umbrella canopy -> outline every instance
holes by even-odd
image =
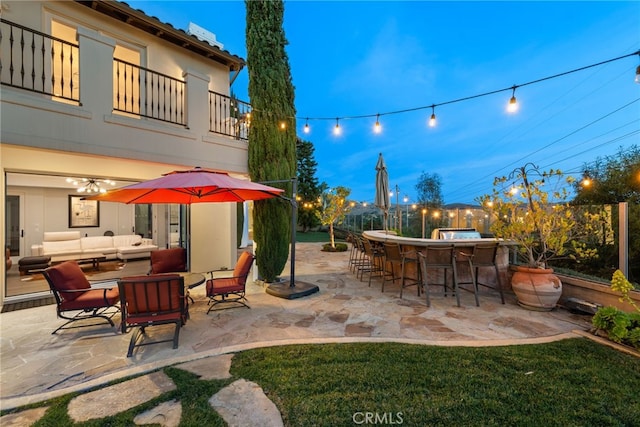
[[[386,165],[383,158],[382,153],[380,153],[376,167],[376,184],[375,205],[383,211],[384,215],[384,230],[387,230],[387,218],[390,205],[389,194],[388,171],[387,173]]]
[[[234,178],[225,173],[198,167],[193,169],[181,171],[172,171],[158,178],[134,184],[99,195],[87,197],[85,199],[136,204],[169,203],[180,204],[186,204],[210,202],[238,202],[271,198],[280,196],[284,190],[245,180]]]

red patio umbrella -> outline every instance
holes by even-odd
[[[169,172],[158,178],[134,184],[94,196],[87,196],[85,199],[136,204],[170,203],[177,204],[187,204],[209,202],[241,202],[249,200],[259,200],[281,196],[285,190],[231,177],[226,173],[198,167],[193,169]]]
[[[295,274],[295,201],[282,196],[285,190],[245,180],[234,178],[223,172],[195,167],[194,169],[170,172],[158,178],[126,186],[103,194],[85,197],[85,199],[136,204],[168,203],[189,205],[193,203],[240,202],[278,197],[291,202],[293,211],[292,219],[291,276],[289,288],[286,292],[279,290],[272,294],[287,298],[294,298],[307,295],[318,291],[318,286],[300,283],[303,287],[294,292]],[[190,251],[187,247],[188,259]]]

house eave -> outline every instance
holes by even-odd
[[[167,23],[163,23],[159,19],[147,15],[140,10],[133,9],[127,3],[111,0],[74,0],[79,4],[91,8],[97,12],[110,17],[180,47],[229,67],[230,71],[240,72],[246,64],[244,59],[201,40],[178,29]]]

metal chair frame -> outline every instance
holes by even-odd
[[[157,274],[145,276],[126,277],[119,280],[118,285],[120,293],[122,316],[121,329],[123,334],[128,332],[131,328],[136,328],[131,338],[128,350],[127,357],[131,357],[135,348],[138,347],[169,342],[173,342],[173,350],[178,348],[180,328],[186,323],[188,315],[188,306],[186,302],[184,279],[178,274]],[[174,333],[172,338],[141,342],[147,327],[166,324],[175,324]]]
[[[229,272],[231,270],[213,270],[209,272],[211,278],[207,280],[207,296],[209,299],[209,307],[207,314],[215,308],[219,304],[232,303],[249,308],[248,302],[246,298],[246,282],[255,258],[253,254],[245,251],[238,260],[235,268],[232,272],[234,276],[214,277],[213,273],[223,271]],[[216,281],[226,283],[226,285],[216,287]],[[236,307],[232,305],[219,308],[221,309],[232,308]],[[240,266],[243,271],[236,272]],[[250,259],[245,258],[250,256]]]
[[[43,275],[47,281],[50,289],[53,294],[56,301],[56,312],[58,317],[67,321],[53,331],[52,335],[63,329],[73,329],[100,325],[106,322],[112,327],[116,327],[112,319],[121,309],[115,304],[111,303],[108,294],[111,290],[110,288],[93,288],[85,289],[65,290],[59,289],[47,270],[43,270]],[[77,304],[72,304],[65,300],[65,295],[76,294],[81,295],[89,292],[97,295],[102,294],[102,303],[84,307],[82,307]],[[82,324],[74,324],[74,326],[66,326],[74,322],[98,318],[103,320],[96,323]],[[68,312],[77,312],[73,316],[64,314]],[[117,299],[118,296],[112,296]]]

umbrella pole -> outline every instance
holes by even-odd
[[[270,284],[266,289],[267,294],[286,299],[294,299],[310,295],[319,291],[318,286],[305,282],[295,282],[295,251],[296,239],[297,217],[297,203],[296,199],[297,189],[297,177],[290,180],[293,186],[292,197],[288,198],[280,196],[281,199],[286,200],[291,204],[292,212],[290,254],[290,277],[288,282],[286,281]],[[270,181],[273,182],[290,182],[288,181]]]

